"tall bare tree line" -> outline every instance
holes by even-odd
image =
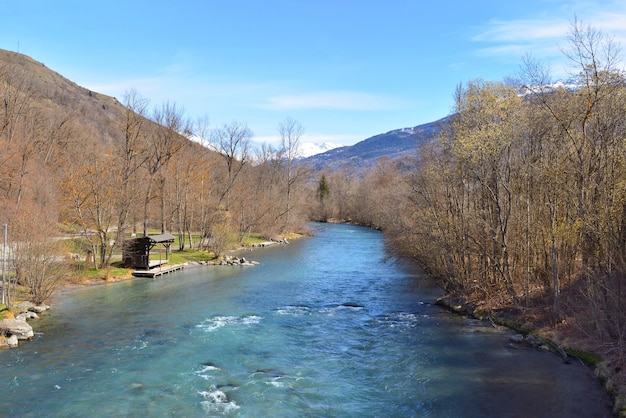
[[[384,229],[392,248],[415,259],[440,279],[449,292],[465,295],[479,306],[516,307],[549,306],[553,321],[575,318],[575,328],[615,345],[623,353],[626,349],[626,74],[618,67],[617,50],[611,38],[577,21],[572,26],[565,53],[572,64],[572,84],[559,86],[551,82],[549,71],[531,57],[525,58],[519,79],[505,82],[474,80],[459,86],[455,94],[455,109],[450,121],[436,139],[423,144],[413,162],[381,162],[362,179],[354,181],[345,173],[327,173],[324,180],[330,185],[330,194],[324,207],[334,216],[350,219]]]
[[[97,129],[84,129],[79,120],[85,110],[72,103],[64,103],[63,112],[42,105],[42,100],[69,100],[57,95],[49,99],[30,82],[34,77],[16,54],[0,67],[0,223],[9,225],[12,268],[17,272],[17,283],[32,285],[35,299],[40,302],[48,298],[63,270],[57,268],[60,256],[66,253],[60,241],[50,239],[71,231],[82,233],[88,243],[91,267],[98,269],[110,266],[116,253],[131,234],[172,233],[179,236],[179,249],[196,248],[221,253],[226,240],[244,239],[247,234],[258,232],[270,237],[286,231],[304,231],[307,222],[306,179],[294,167],[300,124],[289,119],[277,129],[285,142],[283,126],[290,127],[288,149],[267,146],[253,147],[251,131],[243,124],[236,122],[210,129],[207,118],[192,122],[178,104],[167,103],[151,108],[148,100],[132,89],[123,98],[122,117],[118,117],[113,140],[103,140]],[[205,138],[204,143],[189,140],[193,137]]]
[[[53,290],[59,273],[53,254],[57,254],[60,246],[58,242],[48,239],[54,235],[58,220],[58,189],[50,186],[50,180],[57,175],[56,163],[63,161],[66,148],[72,146],[74,132],[71,121],[74,116],[71,111],[64,114],[51,114],[44,108],[35,105],[36,92],[31,83],[31,78],[23,66],[19,65],[17,56],[0,63],[0,223],[10,225],[11,240],[7,253],[12,263],[11,267],[17,274],[16,280],[9,280],[5,302],[10,306],[15,297],[16,283],[25,284],[31,287],[34,301],[40,302],[47,298]]]
[[[154,112],[152,118],[146,118],[147,101],[131,91],[125,99],[126,119],[120,127],[125,140],[105,147],[80,147],[82,156],[73,160],[70,168],[79,170],[78,174],[68,170],[61,183],[66,220],[74,225],[81,225],[84,233],[96,240],[93,250],[100,260],[94,267],[110,266],[111,256],[131,233],[147,234],[151,231],[175,233],[179,238],[179,249],[196,248],[221,253],[227,241],[242,240],[252,232],[259,232],[269,237],[285,231],[278,222],[287,204],[276,205],[292,198],[288,188],[288,162],[275,152],[265,160],[253,158],[252,132],[243,124],[236,122],[211,129],[207,128],[206,119],[193,123],[185,118],[183,110],[176,105],[166,104]],[[289,208],[298,223],[293,223],[294,230],[304,230],[307,218],[304,203],[304,186],[300,191],[300,204]],[[207,135],[211,140],[192,141],[186,138],[199,134]],[[269,173],[275,179],[285,179],[276,183],[263,181]],[[274,196],[269,201],[263,196]]]

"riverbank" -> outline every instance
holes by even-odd
[[[18,301],[13,308],[0,311],[0,349],[13,348],[18,347],[20,341],[31,340],[34,336],[34,330],[29,321],[39,319],[38,315],[51,307],[47,304],[35,305],[26,299],[27,293],[23,292],[23,300]],[[97,286],[128,281],[142,277],[159,277],[161,270],[155,267],[153,274],[144,274],[150,272],[139,272],[127,269],[124,274],[110,274],[110,270],[103,269],[102,278],[85,275],[72,275],[70,279],[58,283],[56,289],[49,298],[48,302],[53,305],[77,288],[89,286]],[[242,248],[230,250],[228,254],[211,261],[187,261],[183,263],[169,266],[168,272],[174,272],[184,267],[219,266],[254,266],[260,264],[255,261],[249,261],[244,257],[233,255]],[[286,239],[277,242],[271,241],[263,242],[263,245],[255,245],[251,247],[267,247],[276,244],[287,244]]]
[[[514,342],[528,345],[543,351],[549,351],[562,358],[564,362],[579,361],[591,368],[596,376],[613,399],[613,412],[620,418],[626,418],[626,371],[623,366],[624,360],[621,355],[599,344],[589,336],[584,334],[565,319],[559,324],[553,324],[547,319],[545,310],[539,310],[515,308],[486,309],[478,304],[468,300],[461,296],[449,294],[437,299],[437,304],[454,313],[480,320],[488,320],[494,325],[506,327],[514,330],[519,333]]]
[[[446,313],[432,303],[442,293],[431,278],[411,266],[386,260],[381,234],[364,228],[344,225],[320,227],[313,238],[278,247],[237,254],[261,261],[260,267],[193,266],[165,279],[142,279],[112,286],[83,287],[65,295],[36,326],[36,338],[17,349],[3,352],[3,402],[11,407],[5,414],[20,416],[42,414],[83,416],[94,410],[119,415],[165,416],[174,412],[188,416],[217,415],[232,407],[239,415],[302,415],[453,416],[476,417],[493,416],[610,417],[610,400],[587,369],[578,364],[564,365],[556,357],[509,344],[510,332],[494,328],[487,322],[479,322]]]
[[[64,291],[79,286],[99,285],[133,279],[131,275],[122,278],[118,278],[107,281],[101,280],[97,281],[85,282],[78,284],[74,283],[72,284],[64,285],[55,295],[53,302],[56,302],[60,298],[66,297],[69,293]],[[493,315],[486,316],[477,310],[475,306],[473,307],[467,304],[464,304],[457,300],[448,299],[448,303],[450,307],[459,308],[455,310],[462,314],[480,318],[480,317],[492,319],[499,322],[501,321]],[[244,247],[231,250],[231,254],[239,253],[243,250],[247,251],[253,249],[248,247]],[[505,324],[503,320],[502,324],[511,327],[516,328],[512,321]],[[190,266],[196,266],[199,268],[204,265],[200,263],[195,264],[190,264]]]

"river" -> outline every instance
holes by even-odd
[[[63,290],[42,318],[31,321],[37,336],[15,349],[0,351],[0,416],[23,417],[195,417],[216,416],[253,417],[610,417],[610,400],[589,369],[575,362],[567,365],[555,355],[509,343],[510,332],[449,313],[432,303],[441,292],[418,268],[386,259],[381,233],[352,225],[315,225],[315,236],[283,245],[246,252],[244,256],[262,264],[252,267],[194,266],[164,277]]]

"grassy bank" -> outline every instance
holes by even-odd
[[[70,261],[69,273],[61,284],[94,284],[132,279],[132,269],[125,268],[121,261],[121,252],[117,252],[112,255],[113,261],[110,266],[97,269],[90,265],[86,265],[84,260]],[[192,249],[177,250],[180,246],[178,236],[170,246],[171,250],[168,255],[168,265],[183,264],[189,262],[211,262],[220,258],[213,252],[204,250]],[[252,234],[247,236],[240,242],[234,234],[229,237],[225,249],[226,253],[267,241],[264,237]],[[81,255],[88,246],[84,238],[68,240],[69,251]],[[157,250],[151,253],[151,260],[158,260],[159,256]],[[299,237],[299,234],[289,234],[283,238],[291,239]],[[195,237],[197,243],[201,237]]]

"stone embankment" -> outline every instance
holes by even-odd
[[[285,238],[281,238],[283,239],[280,239],[268,241],[252,244],[251,243],[251,247],[266,247],[278,244],[289,244],[288,240]]]
[[[186,263],[192,265],[209,265],[232,266],[253,266],[261,264],[256,261],[248,261],[245,257],[229,256],[225,256],[216,261],[210,262],[203,261],[197,262],[192,262]]]
[[[189,265],[209,265],[232,266],[253,266],[261,264],[256,261],[250,261],[245,258],[231,255],[221,256],[217,261],[210,261],[188,262],[184,264]],[[246,249],[252,251],[253,248],[258,248],[267,247],[280,244],[290,244],[286,238],[257,243],[238,249],[242,250]]]
[[[0,321],[0,348],[11,347],[18,347],[18,340],[28,340],[34,338],[34,332],[32,326],[28,324],[27,320],[39,318],[39,314],[50,308],[46,305],[35,305],[30,302],[23,302],[17,306],[19,313],[15,318],[6,318]]]

